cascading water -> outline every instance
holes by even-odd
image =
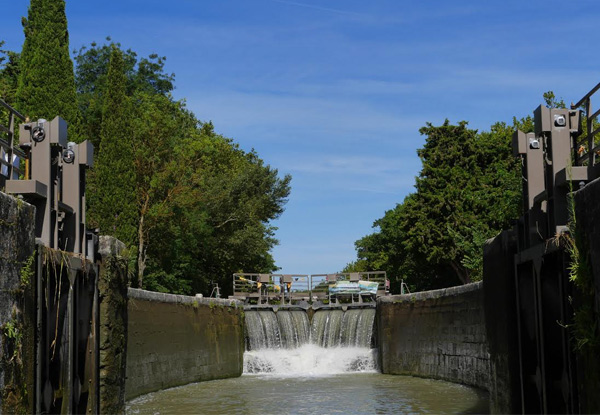
[[[244,357],[244,373],[269,373],[281,376],[316,376],[338,374],[350,372],[372,372],[376,370],[376,350],[371,348],[375,315],[375,309],[351,309],[346,311],[338,310],[319,310],[314,315],[311,325],[306,312],[299,310],[280,310],[276,313],[269,310],[254,310],[246,312],[247,342],[247,350]]]

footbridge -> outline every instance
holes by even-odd
[[[390,295],[389,288],[389,282],[385,271],[324,274],[273,274],[251,273],[233,273],[233,287],[234,295],[228,298],[242,301],[247,309],[311,308],[315,310],[323,308],[374,308],[378,297]]]

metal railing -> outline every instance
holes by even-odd
[[[233,285],[234,297],[246,301],[262,301],[279,300],[283,301],[304,300],[310,301],[317,300],[332,299],[330,288],[340,282],[353,282],[366,281],[378,283],[376,296],[389,295],[389,288],[385,271],[373,271],[369,272],[324,274],[305,275],[301,274],[270,274],[248,273],[233,273]],[[344,297],[345,293],[340,293],[336,295]]]
[[[26,169],[21,169],[21,162],[24,161],[27,163],[27,154],[18,147],[15,142],[15,128],[17,120],[25,121],[25,117],[1,99],[0,100],[0,112],[1,116],[0,120],[0,189],[4,188],[6,180],[11,179],[15,180],[26,175]],[[6,121],[8,125],[3,125]]]
[[[595,139],[600,131],[600,126],[598,120],[598,115],[600,115],[600,109],[593,113],[591,98],[600,88],[600,82],[581,99],[575,104],[571,104],[571,109],[575,110],[583,106],[585,112],[586,122],[586,127],[585,134],[583,134],[575,141],[573,158],[575,166],[587,166],[590,170],[598,163],[600,152],[600,143]]]
[[[233,286],[234,296],[245,299],[286,299],[290,300],[310,297],[310,278],[308,275],[296,274],[270,274],[248,273],[235,273],[233,276]]]

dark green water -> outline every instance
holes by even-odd
[[[282,377],[266,374],[251,375],[246,374],[238,378],[192,384],[145,395],[128,403],[127,414],[202,414],[213,415],[230,414],[257,415],[280,414],[316,414],[320,415],[335,414],[398,414],[427,413],[431,414],[488,413],[488,398],[485,392],[463,386],[445,382],[411,377],[384,375],[377,373],[349,373],[331,376],[305,377]]]

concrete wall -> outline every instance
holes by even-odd
[[[151,292],[129,288],[128,294],[128,336],[125,398],[130,399],[141,394],[194,382],[241,376],[243,368],[244,339],[243,334],[243,307],[237,301],[200,298]]]
[[[488,390],[489,382],[490,364],[483,307],[483,291],[481,282],[468,285],[412,294],[390,296],[378,298],[378,335],[381,367],[383,373],[390,374],[412,375],[438,379],[474,386]]]
[[[35,207],[0,192],[0,413],[32,413],[34,409],[33,405],[34,389],[34,361],[35,306],[31,301],[33,294],[35,263],[34,253],[35,247],[34,225],[35,221]]]

